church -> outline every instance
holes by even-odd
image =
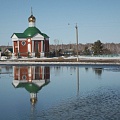
[[[37,28],[35,24],[36,24],[36,19],[33,15],[32,10],[31,8],[31,14],[29,18],[28,17],[29,27],[22,33],[13,33],[12,37],[11,35],[13,46],[13,56],[20,57],[47,57],[47,56],[49,52],[49,36],[47,34],[43,33]]]

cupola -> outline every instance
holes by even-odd
[[[35,22],[36,20],[36,19],[32,14],[28,19],[29,22]]]
[[[31,10],[31,15],[28,19],[29,25],[29,27],[35,27],[36,18],[33,16],[32,7]]]

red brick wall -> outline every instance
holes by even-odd
[[[47,40],[45,40],[45,52],[49,52],[49,41]]]
[[[29,67],[25,66],[27,67],[23,66],[25,67],[19,67],[15,66],[14,69],[14,80],[25,80],[30,81],[28,80],[33,80],[33,69],[31,68],[30,67],[31,71],[31,76],[29,76],[28,71]],[[35,68],[35,80],[39,80],[37,79],[42,80],[42,75],[43,76],[45,77],[43,79],[50,79],[50,67],[39,67],[41,66]],[[43,74],[44,72],[44,75]]]
[[[18,48],[17,41],[14,41],[13,43],[14,47],[14,51],[13,51],[15,55],[16,56],[18,52]]]
[[[28,49],[27,48],[28,44],[26,40],[24,40],[24,42],[26,42],[25,46],[24,44],[23,46],[22,43],[23,41],[19,41],[19,48],[20,56],[28,56]]]
[[[44,78],[46,79],[50,79],[50,67],[45,67],[44,72]]]
[[[28,75],[28,67],[20,67],[20,68],[15,66],[14,69],[14,79],[16,80],[25,80],[30,81],[28,80],[33,80],[33,71],[30,67],[31,71],[31,76]],[[20,73],[20,74],[19,75],[19,73]],[[24,76],[26,77],[23,77]],[[25,78],[26,79],[24,79],[24,78]]]
[[[41,40],[39,43],[39,52],[41,52]]]
[[[49,50],[49,40],[45,40],[44,43],[45,41],[45,58],[48,54]]]
[[[28,55],[28,44],[31,44],[31,52],[32,50],[32,43],[31,39],[29,43],[28,40],[22,40],[26,42],[25,45],[22,45],[22,41],[19,41],[19,49],[20,56],[22,56],[27,57]],[[41,51],[41,41],[37,41],[39,40],[35,41],[34,42],[34,51],[40,53]],[[49,51],[49,40],[46,40],[42,43],[46,45],[44,45],[45,49],[44,47],[45,52],[44,50],[45,53],[45,56],[47,56]],[[18,54],[18,44],[17,43],[18,41],[14,41],[14,52],[17,57]],[[38,57],[40,56],[39,54]]]
[[[18,70],[18,68],[16,67],[14,67],[14,80],[18,80],[19,75]]]
[[[23,67],[21,68],[20,69],[20,80],[24,80],[23,78],[23,76],[27,76],[26,77],[25,81],[26,80],[28,80],[28,71],[27,67]]]
[[[39,69],[40,79],[42,79],[43,72],[43,68],[41,66]]]

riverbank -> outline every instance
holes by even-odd
[[[16,59],[2,60],[0,61],[0,65],[38,65],[36,64],[45,65],[78,65],[91,64],[89,65],[93,64],[94,65],[98,64],[102,65],[100,64],[107,65],[120,65],[120,57],[87,57],[81,56],[78,58],[78,62],[76,57],[62,57],[46,58],[24,58]]]

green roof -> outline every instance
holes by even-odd
[[[30,83],[26,84],[25,85],[25,89],[30,93],[36,93],[43,87],[40,87],[34,84],[35,83],[28,84]]]
[[[40,30],[38,28],[34,27],[28,27],[24,32],[24,34],[28,37],[32,37],[38,33],[41,34]]]
[[[30,92],[36,93],[42,88],[38,86],[33,83],[19,83],[19,85],[15,88],[25,88],[28,92],[32,93]]]
[[[49,38],[49,36],[44,33],[41,33],[41,36],[42,34],[45,38]]]
[[[23,33],[13,33],[19,38],[26,38],[25,34]]]
[[[13,33],[19,38],[30,38],[39,33],[40,34],[43,36],[45,37],[43,38],[48,38],[50,37],[45,34],[46,33],[41,33],[41,32],[38,28],[34,27],[29,27],[23,32],[25,33]],[[12,34],[12,36],[13,36],[13,35]]]
[[[50,82],[46,82],[45,84],[39,87],[39,86],[33,83],[19,83],[19,85],[15,88],[24,88],[30,93],[36,93],[40,90],[43,88],[41,87],[43,87],[49,83]]]

